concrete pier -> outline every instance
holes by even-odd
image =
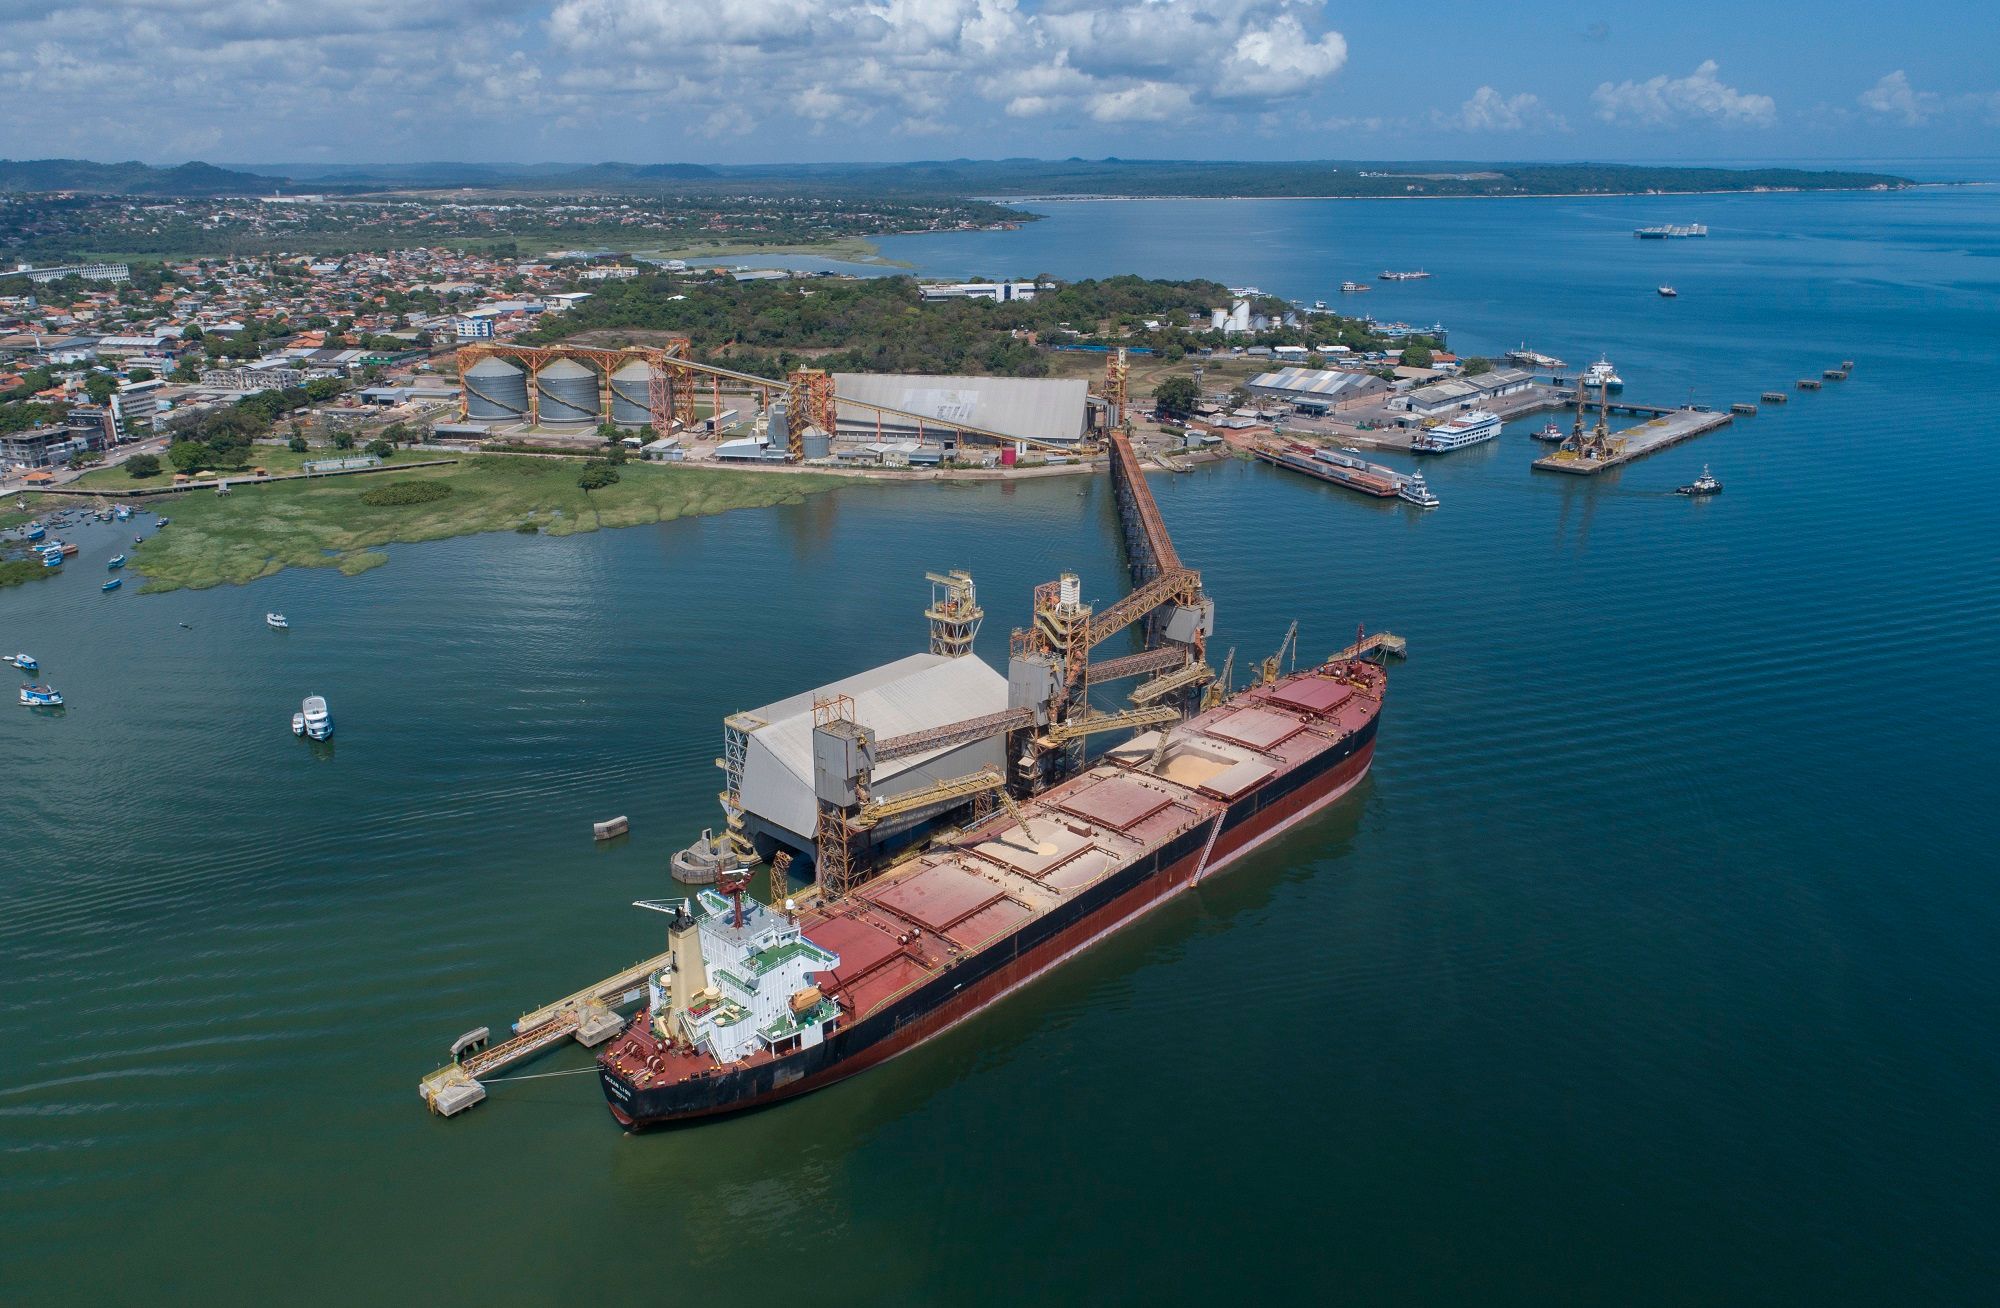
[[[1680,409],[1636,427],[1612,435],[1613,452],[1602,458],[1585,459],[1572,452],[1560,450],[1533,462],[1534,469],[1576,475],[1592,475],[1630,462],[1670,446],[1728,425],[1733,421],[1729,414],[1702,410]]]

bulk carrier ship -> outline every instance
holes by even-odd
[[[803,904],[791,898],[779,852],[770,905],[747,898],[748,870],[734,869],[686,900],[645,904],[671,914],[665,960],[647,978],[645,1007],[598,1053],[599,1078],[613,1118],[630,1130],[667,1126],[775,1103],[850,1077],[948,1030],[1346,795],[1370,768],[1387,673],[1363,657],[1364,643],[1303,671],[1280,671],[1297,624],[1248,689],[1234,692],[1204,659],[1214,606],[1175,552],[1127,439],[1113,435],[1111,468],[1137,589],[1099,614],[1083,604],[1075,576],[1037,589],[1034,624],[1014,635],[1002,711],[878,741],[846,694],[816,694],[811,719],[815,883]],[[879,781],[895,759],[973,739],[982,731],[1005,744],[999,765],[896,794]],[[967,574],[953,573],[932,608],[933,648],[966,663],[978,611]],[[872,845],[898,820],[957,806],[971,816],[916,843]],[[1136,708],[1107,713],[1088,704],[1089,687],[1130,675],[1152,675],[1128,696]],[[1111,634],[1143,622],[1146,650],[1093,662],[1088,654]],[[731,719],[797,742],[803,721],[774,722],[794,701]],[[1094,759],[1084,757],[1085,736],[1121,727],[1145,728]],[[723,805],[741,841],[750,784]]]
[[[1330,662],[1246,691],[1168,731],[1138,736],[1071,780],[987,818],[957,838],[874,878],[840,900],[794,914],[706,889],[674,913],[669,962],[650,982],[648,1007],[599,1056],[600,1077],[613,1117],[630,1129],[657,1127],[777,1102],[856,1074],[949,1029],[1347,794],[1370,767],[1386,679],[1383,669],[1358,659]]]

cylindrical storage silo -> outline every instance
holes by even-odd
[[[825,433],[816,428],[808,428],[802,435],[802,455],[806,460],[822,459],[830,457],[831,438]],[[781,448],[779,442],[773,441],[773,448]]]
[[[528,408],[527,374],[520,366],[498,357],[485,357],[462,372],[468,419],[488,421],[515,421],[525,417]]]
[[[536,375],[540,424],[545,427],[595,425],[601,421],[599,410],[600,398],[598,373],[574,359],[560,358],[540,369]]]
[[[636,428],[652,422],[650,399],[651,366],[642,359],[633,359],[616,369],[611,376],[611,421],[619,426]]]

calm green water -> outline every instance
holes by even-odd
[[[882,1070],[782,1109],[666,1136],[622,1136],[587,1075],[516,1082],[452,1123],[425,1114],[414,1087],[459,1030],[508,1018],[661,947],[659,920],[626,904],[663,891],[670,850],[713,821],[720,716],[922,646],[923,568],[971,566],[991,615],[981,647],[997,658],[1035,583],[1071,566],[1100,601],[1123,588],[1106,486],[850,488],[803,505],[557,540],[500,535],[406,547],[363,577],[293,571],[249,587],[155,597],[95,588],[126,530],[101,529],[61,579],[0,593],[0,645],[33,651],[73,705],[61,717],[0,713],[13,782],[0,802],[0,1300],[357,1304],[455,1292],[486,1303],[681,1301],[787,1289],[818,1302],[1147,1302],[1246,1297],[1385,1303],[1974,1302],[1995,1277],[2000,894],[1993,884],[2000,538],[1998,201],[1975,191],[1903,196],[1397,205],[1253,204],[1061,206],[1046,224],[889,250],[943,272],[1197,272],[1311,300],[1347,277],[1420,262],[1439,278],[1371,294],[1377,315],[1446,319],[1460,348],[1612,354],[1634,398],[1743,398],[1852,357],[1855,379],[1591,483],[1529,474],[1525,432],[1426,465],[1445,506],[1427,516],[1239,462],[1155,483],[1184,558],[1203,569],[1240,660],[1267,652],[1295,616],[1312,652],[1344,644],[1358,621],[1408,634],[1371,780],[1349,802],[971,1024]],[[288,734],[290,710],[312,690],[330,696],[339,735],[318,750]],[[1709,242],[1635,243],[1631,226],[1705,220]],[[1729,489],[1700,505],[1667,494],[1707,461]],[[588,821],[629,812],[631,841],[594,849]],[[529,1070],[586,1068],[573,1050]]]

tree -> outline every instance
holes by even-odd
[[[156,374],[153,370],[141,367],[133,367],[127,374],[128,380],[132,382],[140,382],[154,379]]]
[[[1249,407],[1255,400],[1247,386],[1239,384],[1232,390],[1229,399],[1231,409]]]
[[[382,432],[382,439],[392,444],[408,444],[413,445],[417,442],[418,434],[399,421],[392,424]]]
[[[1181,375],[1167,378],[1154,389],[1154,400],[1157,408],[1163,412],[1178,417],[1185,417],[1192,413],[1200,397],[1199,388],[1193,377]]]
[[[386,460],[392,457],[396,448],[386,440],[379,438],[368,443],[365,448],[366,452],[378,458]]]
[[[93,372],[85,378],[84,388],[92,403],[104,405],[118,388],[117,380],[111,374],[102,372]]]
[[[332,438],[332,445],[339,450],[352,450],[355,445],[355,438],[350,433],[343,432],[335,434]]]
[[[578,479],[578,486],[587,494],[593,490],[605,488],[618,482],[621,478],[617,468],[608,463],[593,461],[586,464]]]
[[[1494,366],[1491,359],[1476,356],[1465,361],[1462,373],[1466,376],[1477,376],[1491,372]]]
[[[209,466],[216,461],[215,451],[205,442],[191,440],[175,440],[170,444],[167,455],[169,461],[178,472],[190,473]]]
[[[138,454],[126,460],[124,466],[129,477],[136,479],[146,478],[159,475],[161,471],[161,464],[158,456],[151,454]]]
[[[1430,368],[1434,362],[1431,347],[1421,341],[1411,340],[1404,345],[1401,358],[1402,364],[1407,367],[1420,368]]]
[[[309,448],[309,444],[303,434],[295,431],[287,443],[290,450],[295,453],[306,453]]]

